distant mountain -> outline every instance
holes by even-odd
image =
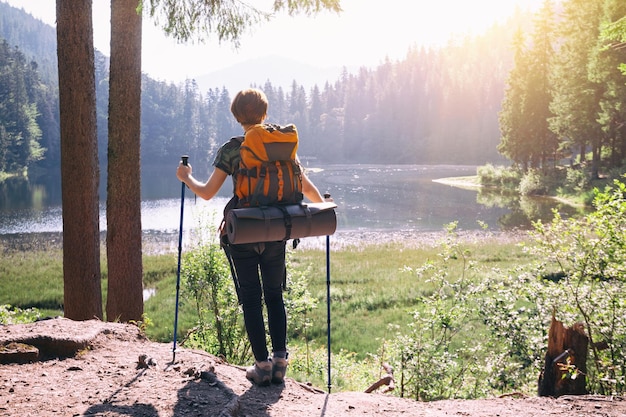
[[[19,9],[11,6],[8,3],[0,2],[0,40],[4,39],[10,47],[17,47],[29,60],[36,61],[41,78],[46,82],[55,86],[58,82],[57,72],[56,37],[56,30],[51,26],[47,24],[27,13],[23,9]]]
[[[194,77],[201,91],[205,92],[211,89],[226,87],[231,94],[252,85],[263,86],[269,79],[275,88],[281,87],[285,92],[289,92],[294,80],[308,90],[316,84],[322,89],[327,81],[333,84],[337,81],[344,67],[335,67],[327,68],[304,64],[288,57],[275,54],[245,61],[211,73],[199,74]],[[10,46],[19,45],[20,50],[30,59],[37,61],[43,79],[55,85],[57,81],[56,30],[51,26],[46,24],[27,13],[22,9],[15,8],[0,0],[0,38],[6,39]],[[346,68],[349,73],[356,68]]]
[[[269,79],[274,88],[282,87],[285,92],[289,92],[294,80],[300,85],[304,86],[307,90],[317,84],[322,89],[327,81],[334,85],[344,68],[340,67],[324,68],[305,64],[284,56],[271,55],[250,60],[236,64],[224,69],[194,77],[201,91],[207,91],[211,89],[226,87],[231,94],[252,85],[263,86]],[[346,67],[348,72],[353,69]]]

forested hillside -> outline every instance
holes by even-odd
[[[35,61],[41,78],[44,82],[56,85],[58,84],[57,69],[56,40],[56,32],[54,28],[33,17],[22,10],[12,7],[5,3],[0,2],[0,38],[6,39],[11,47],[17,48],[30,59],[28,61]]]
[[[295,80],[289,91],[274,87],[269,80],[263,87],[270,101],[269,121],[297,124],[301,138],[300,156],[322,162],[343,163],[411,163],[430,164],[447,163],[480,164],[502,160],[497,151],[500,135],[498,119],[508,74],[513,64],[511,41],[516,29],[528,30],[531,16],[518,15],[503,26],[496,26],[480,37],[460,40],[440,49],[414,48],[408,51],[405,59],[397,61],[388,60],[375,68],[362,68],[356,73],[345,72],[333,83],[317,86],[307,91]],[[59,163],[58,100],[55,79],[56,51],[54,29],[5,3],[0,3],[0,38],[4,39],[0,65],[0,89],[16,94],[14,86],[19,79],[28,92],[14,111],[25,111],[41,131],[32,135],[30,141],[32,153],[9,163],[1,159],[15,153],[14,147],[23,140],[21,131],[15,129],[17,114],[3,111],[0,115],[0,124],[4,130],[0,156],[0,171],[10,172],[34,166],[57,170]],[[144,166],[170,165],[183,153],[189,153],[195,161],[210,161],[217,145],[241,131],[228,111],[233,93],[220,86],[203,92],[192,79],[179,85],[153,80],[144,75],[142,103],[142,160]],[[106,120],[108,97],[108,58],[96,52],[99,146],[102,163],[106,157]],[[6,106],[7,95],[0,95],[0,106]]]
[[[551,171],[557,174],[555,178],[560,182],[558,162],[566,159],[578,172],[567,172],[569,179],[577,178],[578,186],[584,186],[586,179],[596,180],[602,177],[617,178],[623,173],[626,166],[626,72],[623,67],[626,62],[626,3],[622,0],[568,0],[557,3],[545,2],[534,18],[534,30],[529,34],[519,32],[514,39],[515,65],[509,75],[500,121],[502,137],[498,150],[522,170],[531,176],[541,171],[543,175]]]

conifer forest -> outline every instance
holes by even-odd
[[[383,60],[374,68],[361,67],[357,72],[345,69],[338,79],[307,89],[298,83],[296,73],[291,86],[255,85],[265,91],[270,102],[269,122],[297,124],[300,136],[299,157],[325,163],[442,164],[478,165],[488,163],[511,163],[528,169],[549,166],[563,160],[587,162],[597,170],[620,168],[626,156],[626,77],[619,66],[626,61],[626,47],[606,36],[607,24],[626,16],[626,3],[620,0],[567,0],[560,2],[547,1],[539,12],[530,16],[520,12],[503,25],[496,25],[480,36],[455,40],[440,49],[412,47],[403,60]],[[60,163],[58,91],[56,71],[56,30],[19,10],[0,2],[0,173],[40,172],[56,174]],[[142,165],[153,167],[177,162],[179,154],[186,153],[210,166],[216,147],[241,131],[228,109],[234,92],[219,86],[203,92],[192,78],[178,84],[155,80],[144,74],[142,87],[141,144]],[[96,51],[96,78],[98,109],[98,146],[101,163],[105,163],[107,146],[108,58]]]

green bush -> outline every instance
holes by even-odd
[[[519,184],[519,191],[521,195],[526,196],[535,196],[548,195],[549,191],[550,191],[548,178],[539,170],[531,169],[523,176]]]
[[[448,236],[440,245],[441,250],[436,260],[431,260],[416,268],[405,266],[404,271],[414,274],[432,286],[432,290],[419,297],[418,308],[412,311],[409,331],[398,331],[395,338],[389,345],[389,360],[399,372],[400,383],[398,392],[401,396],[426,401],[454,398],[474,398],[486,395],[484,356],[479,353],[485,350],[481,338],[471,337],[477,335],[481,330],[476,327],[476,309],[472,298],[475,292],[474,283],[479,280],[480,269],[472,258],[472,253],[461,244],[456,234],[456,222],[447,226]],[[460,263],[460,268],[453,266]]]
[[[571,193],[579,193],[589,189],[590,183],[590,178],[588,174],[585,170],[569,168],[569,166],[566,170],[566,176],[565,181],[563,186],[565,190]]]
[[[519,171],[510,167],[498,166],[494,166],[488,163],[486,165],[478,167],[477,174],[481,185],[501,187],[507,189],[515,189],[518,187],[520,180],[520,175]]]
[[[17,307],[13,307],[10,305],[0,305],[0,324],[3,325],[15,324],[24,323],[30,323],[35,321],[41,317],[41,316],[38,310],[33,308],[22,309]]]
[[[287,266],[288,276],[288,282],[285,297],[285,305],[288,315],[288,335],[304,343],[305,348],[306,364],[305,370],[307,375],[311,375],[311,338],[308,333],[313,324],[311,313],[318,303],[317,299],[313,297],[308,288],[308,277],[312,269],[310,265],[305,268],[295,269],[291,267],[291,254],[288,252],[288,262]]]
[[[251,360],[251,351],[243,323],[241,312],[227,259],[219,243],[214,213],[208,211],[199,213],[197,227],[190,238],[192,245],[190,249],[184,253],[181,263],[180,279],[181,283],[181,309],[192,307],[196,315],[196,325],[189,330],[183,343],[185,347],[202,349],[210,353],[222,357],[232,364],[243,364]]]
[[[612,187],[607,187],[603,192],[597,191],[594,201],[595,211],[582,219],[563,219],[556,213],[553,222],[546,225],[538,223],[534,232],[535,244],[528,249],[546,261],[541,266],[544,276],[559,277],[558,283],[546,283],[559,296],[553,305],[559,305],[560,313],[574,320],[583,322],[590,340],[591,364],[588,368],[587,380],[591,391],[600,394],[622,393],[626,388],[626,359],[623,354],[626,347],[626,303],[624,296],[626,289],[626,266],[624,262],[626,255],[626,185],[616,179]],[[606,350],[598,347],[606,345]]]
[[[418,307],[412,311],[409,329],[398,331],[388,350],[389,360],[399,372],[399,394],[421,400],[482,397],[509,391],[536,392],[537,377],[542,369],[547,345],[547,333],[553,316],[569,326],[581,321],[591,342],[586,376],[588,392],[595,394],[622,394],[626,389],[626,359],[623,354],[626,348],[626,266],[623,261],[626,257],[626,186],[616,180],[614,187],[597,193],[594,201],[595,211],[581,219],[562,219],[556,212],[550,224],[535,223],[530,242],[524,249],[535,259],[540,260],[535,264],[521,264],[506,271],[491,268],[485,263],[475,263],[470,252],[455,238],[454,227],[449,227],[449,238],[441,244],[439,257],[416,267],[404,268],[435,286],[432,292],[420,296]],[[463,265],[461,271],[451,275],[455,264]]]
[[[229,268],[223,252],[218,243],[208,243],[200,244],[185,254],[181,271],[182,293],[185,300],[194,304],[197,317],[197,325],[191,329],[184,343],[186,347],[201,348],[212,354],[223,357],[229,362],[239,364],[247,362],[250,358],[249,345],[241,319],[240,311]]]

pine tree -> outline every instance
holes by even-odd
[[[549,108],[552,101],[552,87],[550,83],[550,65],[554,52],[553,48],[554,36],[554,23],[553,6],[551,0],[546,0],[535,21],[535,27],[532,38],[532,45],[530,49],[528,59],[528,89],[526,99],[526,116],[529,120],[529,129],[528,144],[531,151],[531,166],[535,168],[546,167],[548,160],[555,158],[558,147],[558,137],[549,129],[548,121],[553,115]]]
[[[95,75],[91,2],[76,2],[72,0],[57,0],[57,24],[60,104],[62,196],[63,208],[63,264],[64,286],[64,313],[66,317],[75,320],[87,320],[96,317],[103,319],[101,284],[99,210],[99,167],[97,149]]]
[[[137,0],[111,0],[111,55],[109,104],[107,201],[106,206],[107,226],[106,245],[108,264],[108,287],[106,311],[108,321],[141,321],[143,313],[143,291],[140,151],[141,61],[142,15],[137,13]]]
[[[597,99],[600,95],[602,85],[589,81],[587,69],[592,51],[596,44],[599,31],[600,13],[604,0],[569,0],[563,4],[563,12],[558,28],[558,34],[562,41],[553,61],[550,78],[554,94],[550,108],[554,115],[549,121],[551,130],[561,137],[560,150],[566,153],[577,152],[580,156],[580,163],[584,162],[587,147],[597,150],[592,153],[597,156],[601,133],[596,119],[599,111],[599,104]],[[597,173],[597,168],[592,171]]]
[[[38,106],[41,99],[42,86],[34,63],[28,63],[25,57],[19,50],[10,48],[7,42],[3,41],[0,45],[0,126],[2,126],[2,135],[0,139],[0,172],[17,173],[27,172],[28,168],[43,158],[45,149],[41,147],[40,142],[42,133],[37,121],[39,115]]]
[[[510,71],[505,92],[505,97],[502,104],[502,109],[499,115],[499,119],[501,134],[501,141],[497,148],[499,152],[524,170],[528,169],[531,157],[529,148],[526,139],[530,134],[527,111],[526,109],[528,92],[527,87],[527,55],[524,49],[524,40],[523,33],[519,29],[514,40],[515,55],[514,62],[514,68]]]
[[[626,48],[609,48],[610,43],[605,39],[599,38],[589,64],[589,78],[603,87],[602,94],[599,100],[600,109],[598,119],[604,134],[605,144],[610,152],[609,167],[621,166],[626,158],[626,108],[625,104],[626,90],[626,80],[620,70],[620,65],[626,61]],[[613,23],[626,16],[626,2],[619,0],[605,0],[602,19],[603,24]]]

